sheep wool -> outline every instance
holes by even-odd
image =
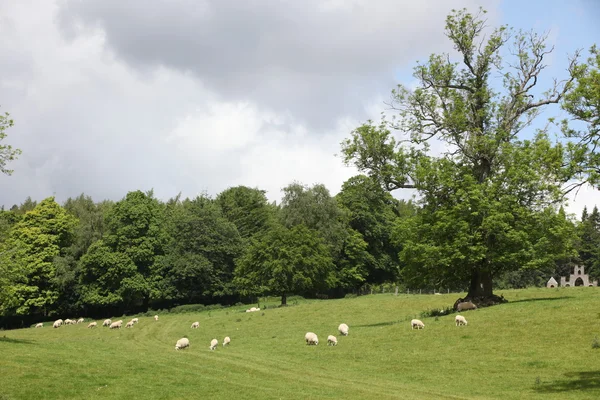
[[[139,321],[139,319],[137,318],[133,318],[131,321],[134,323],[138,323]]]
[[[84,322],[84,318],[80,318],[77,320],[77,324],[82,323]]]
[[[423,329],[424,327],[424,323],[421,321],[417,319],[413,319],[412,321],[411,319],[411,325],[412,329],[416,329],[415,328],[419,329]]]
[[[130,328],[133,327],[134,323],[133,321],[129,321],[126,325],[126,328]]]
[[[347,324],[343,323],[339,325],[338,330],[339,331],[341,335],[347,336],[349,333],[349,328]]]
[[[230,336],[229,338],[228,336],[224,338],[223,343],[223,347],[224,347],[229,344],[231,340],[230,341]]]
[[[467,321],[464,317],[465,316],[457,315],[455,318],[456,326],[462,325],[466,325],[468,324]]]
[[[218,340],[217,339],[213,339],[211,342],[210,346],[210,350],[215,350],[215,348],[216,348],[218,344]]]
[[[155,315],[154,317],[155,321],[158,321],[158,315]]]
[[[63,320],[61,319],[57,320],[53,323],[53,328],[57,328],[61,326],[63,322]]]
[[[305,335],[305,340],[307,345],[318,345],[318,337],[315,333],[311,332],[307,332]]]
[[[191,326],[192,329],[197,329],[199,326],[199,322],[197,321],[198,322],[194,322]]]
[[[190,346],[190,343],[188,338],[181,338],[176,342],[175,349],[176,350],[182,349]]]
[[[112,322],[111,319],[107,319],[103,322],[102,326],[110,326]]]
[[[35,325],[35,328],[43,328],[43,323],[39,323]]]
[[[331,345],[336,346],[337,344],[337,338],[335,336],[331,335],[329,335],[327,339],[328,346]]]
[[[93,328],[97,326],[97,322],[92,322],[88,324],[87,328]]]

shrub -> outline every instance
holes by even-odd
[[[443,316],[451,314],[455,312],[452,306],[451,306],[441,309],[429,309],[425,311],[421,312],[420,316],[423,318],[432,317],[436,317]]]

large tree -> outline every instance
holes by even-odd
[[[420,195],[421,208],[415,217],[401,221],[395,234],[402,247],[400,255],[408,279],[435,284],[459,284],[468,287],[468,297],[481,300],[493,298],[493,277],[507,270],[553,262],[553,256],[563,256],[569,245],[564,229],[549,236],[538,233],[536,226],[544,227],[560,218],[556,208],[562,200],[561,186],[566,178],[563,168],[563,145],[553,142],[543,128],[527,137],[523,135],[545,106],[558,103],[570,87],[576,67],[576,56],[569,63],[569,78],[556,82],[546,91],[538,90],[537,85],[545,65],[544,60],[553,51],[545,46],[545,37],[532,32],[513,32],[504,25],[488,32],[483,10],[475,16],[464,9],[451,12],[446,21],[446,33],[458,55],[458,62],[448,54],[433,54],[426,63],[417,65],[413,73],[419,84],[414,91],[400,85],[392,94],[391,108],[397,115],[378,124],[370,121],[352,132],[351,138],[342,142],[344,161],[355,165],[389,190],[415,188]],[[404,136],[396,141],[392,131],[400,131]],[[431,142],[436,142],[443,150],[432,151]],[[512,38],[514,47],[508,46]]]
[[[21,154],[21,150],[13,148],[11,145],[6,145],[0,144],[0,172],[7,175],[11,175],[13,171],[7,168],[7,163],[14,160]],[[4,115],[0,115],[0,143],[7,137],[6,130],[14,125],[14,121],[10,117],[9,113],[5,113]]]

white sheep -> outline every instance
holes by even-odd
[[[92,328],[97,327],[97,322],[92,322],[88,324],[87,328]]]
[[[76,322],[77,324],[82,323],[84,322],[84,318],[79,318]]]
[[[331,345],[336,346],[337,344],[337,338],[335,336],[331,335],[329,335],[327,339],[328,346]]]
[[[181,338],[176,342],[175,349],[176,350],[182,349],[190,346],[190,343],[188,338]]]
[[[210,350],[214,350],[217,346],[218,344],[218,340],[216,339],[214,339],[211,341]]]
[[[133,318],[131,321],[134,323],[138,323],[139,321],[140,320],[136,317],[137,318]]]
[[[230,337],[226,336],[228,337],[225,337],[223,343],[223,347],[224,347],[229,344],[231,340],[230,341]]]
[[[57,328],[61,326],[63,324],[63,320],[61,319],[57,320],[53,323],[53,328]]]
[[[423,329],[424,327],[424,323],[421,321],[417,319],[413,319],[412,321],[411,319],[411,325],[412,329],[415,329],[415,327],[418,329]]]
[[[43,323],[39,323],[35,325],[35,328],[43,328]]]
[[[155,315],[154,317],[155,321],[158,321],[158,317],[159,319],[158,315]]]
[[[119,328],[119,330],[122,326],[122,320],[112,322],[109,328],[112,329]]]
[[[71,324],[72,321],[69,319],[65,319],[63,323],[64,325],[68,325]]]
[[[318,338],[316,334],[312,332],[307,332],[305,335],[305,340],[307,345],[318,345]]]
[[[191,326],[192,329],[197,329],[199,326],[199,322],[194,322]]]
[[[112,320],[111,319],[107,319],[103,322],[102,326],[110,326],[112,324]]]
[[[462,325],[466,325],[468,324],[467,321],[464,316],[458,315],[455,318],[456,326]]]
[[[342,335],[347,336],[349,333],[349,328],[347,324],[343,323],[339,325],[338,330]]]
[[[129,321],[126,325],[126,328],[130,328],[133,327],[134,323],[133,321]]]

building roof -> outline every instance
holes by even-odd
[[[552,277],[548,280],[547,284],[551,284],[558,285],[558,282]]]

